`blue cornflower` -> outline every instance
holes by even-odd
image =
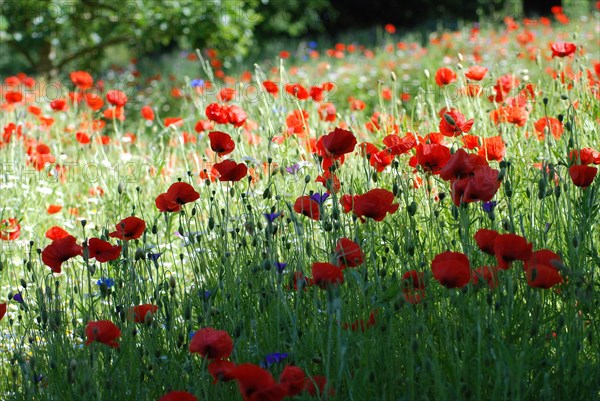
[[[162,254],[163,253],[148,253],[148,257],[153,261],[157,261]]]
[[[275,219],[279,217],[282,213],[280,212],[278,213],[263,213],[264,217],[266,218],[269,223],[273,223]]]
[[[276,262],[275,265],[276,268],[279,273],[283,273],[283,272],[287,266],[287,263],[283,262]]]
[[[289,356],[289,354],[285,353],[280,353],[276,352],[276,353],[267,354],[264,361],[260,363],[264,368],[268,368],[273,365],[281,362]]]
[[[495,201],[491,201],[487,202],[483,202],[482,204],[482,208],[484,211],[488,213],[492,212],[497,204],[497,202]]]
[[[114,286],[115,282],[112,278],[100,278],[97,282],[96,284],[99,286],[105,285],[107,287],[105,288],[110,288]]]
[[[200,87],[204,86],[204,80],[200,79],[193,79],[190,84],[192,88]]]
[[[314,200],[321,205],[329,198],[330,194],[328,193],[321,194],[317,193],[315,193],[310,196],[313,200]]]
[[[289,174],[293,174],[293,175],[297,174],[300,169],[300,165],[297,163],[294,164],[290,166],[285,168],[285,169]]]
[[[309,41],[308,43],[308,47],[312,49],[315,49],[317,46],[318,45],[316,41]]]
[[[13,300],[22,304],[24,301],[21,292],[19,292],[13,295]]]

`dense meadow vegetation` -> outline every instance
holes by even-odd
[[[20,74],[3,78],[0,119],[0,400],[174,400],[278,401],[282,399],[360,401],[441,400],[596,400],[600,398],[600,223],[600,21],[600,8],[581,18],[571,18],[555,7],[552,18],[521,20],[506,18],[503,25],[431,34],[427,46],[394,35],[395,26],[387,25],[382,43],[372,46],[342,42],[327,50],[313,43],[298,49],[283,49],[279,58],[229,74],[217,52],[211,49],[178,55],[153,76],[140,75],[136,61],[96,76],[82,70],[61,72],[66,78],[59,82]]]

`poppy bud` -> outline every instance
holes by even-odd
[[[141,260],[145,260],[146,258],[145,252],[143,249],[139,248],[137,248],[135,254],[135,259],[136,261]]]
[[[125,184],[123,182],[119,182],[117,189],[118,193],[118,194],[122,194],[124,191]]]
[[[306,175],[304,180],[307,185],[311,180],[311,179],[310,175]]]
[[[455,126],[456,124],[455,120],[453,118],[450,114],[446,113],[444,113],[443,116],[447,123],[451,125],[451,126]]]
[[[396,75],[392,70],[391,74],[391,78],[393,82],[396,82],[397,78],[396,79]]]
[[[308,240],[305,244],[306,253],[310,256],[312,253],[312,246],[310,242]]]
[[[407,213],[408,211],[409,216],[413,216],[415,215],[417,210],[417,205],[414,201],[409,204],[407,208]]]
[[[568,96],[563,94],[561,95],[561,99],[567,101],[565,100],[569,100]]]
[[[549,101],[547,97],[544,97],[542,100],[544,105],[546,106],[548,104],[548,100]]]
[[[424,74],[428,80],[430,77],[430,73],[428,69],[425,69],[424,72]]]
[[[560,185],[556,185],[558,186],[555,186],[554,190],[554,194],[557,199],[560,197],[561,193]]]
[[[176,282],[175,276],[171,275],[173,276],[170,276],[169,281],[169,285],[172,289],[175,288],[177,283]]]

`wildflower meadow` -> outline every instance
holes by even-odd
[[[141,60],[131,60],[96,74],[84,69],[59,70],[55,78],[22,73],[1,77],[0,125],[0,400],[5,401],[217,401],[600,400],[600,3],[591,2],[587,15],[571,16],[559,6],[540,19],[507,17],[494,24],[471,24],[432,33],[424,43],[385,24],[375,42],[305,43],[258,62],[225,63],[217,49],[187,49],[141,73]]]

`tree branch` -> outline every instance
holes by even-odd
[[[130,39],[128,36],[122,36],[120,37],[114,38],[100,43],[94,46],[90,47],[84,48],[70,55],[65,57],[56,63],[55,68],[59,69],[68,63],[87,54],[95,52],[109,46],[118,44],[126,42]]]

